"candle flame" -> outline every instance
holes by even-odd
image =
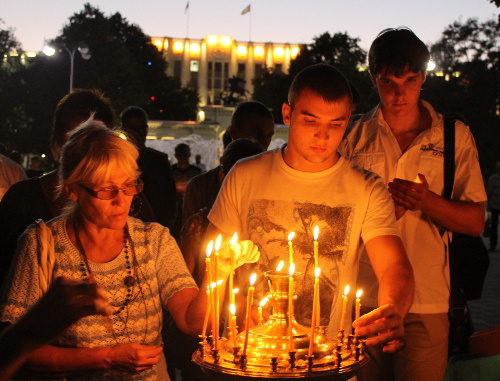
[[[235,316],[234,315],[236,314],[236,307],[234,303],[231,303],[229,307],[231,315]]]
[[[363,291],[360,289],[359,289],[356,294],[356,298],[357,298],[359,299],[362,295]]]
[[[256,273],[252,273],[250,277],[250,286],[253,286],[255,283],[257,276],[257,274]]]
[[[417,175],[413,182],[421,184],[422,183],[423,183],[418,174]]]
[[[213,249],[213,240],[211,240],[208,244],[206,250],[206,256],[209,257],[210,257]]]
[[[289,275],[292,276],[294,275],[295,271],[295,267],[296,267],[294,263],[292,263],[291,265],[290,263],[289,271]]]
[[[292,233],[289,233],[288,237],[288,241],[292,241],[295,236],[295,232],[290,232]]]
[[[216,285],[219,286],[223,283],[223,280],[221,279],[219,280],[217,280]]]
[[[315,277],[318,278],[319,278],[321,271],[320,267],[317,267],[315,270]]]
[[[217,287],[217,283],[216,282],[212,282],[211,284],[210,282],[210,286],[213,290],[214,289]]]
[[[219,251],[221,247],[222,240],[222,236],[223,235],[219,234],[215,242],[215,251]]]
[[[319,226],[315,226],[313,230],[313,236],[315,241],[317,241],[319,236]]]
[[[233,288],[232,293],[235,294],[239,292],[239,288]]]
[[[268,297],[264,297],[260,302],[259,305],[260,307],[264,307],[267,303],[269,299]]]
[[[236,231],[230,241],[231,246],[232,245],[235,245],[236,244],[238,240],[238,235]]]
[[[285,262],[284,260],[281,260],[276,268],[276,272],[277,271],[279,272],[283,270]]]
[[[347,296],[349,294],[350,290],[350,286],[348,285],[346,285],[344,289],[344,295]]]

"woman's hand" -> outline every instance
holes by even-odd
[[[109,364],[111,368],[114,368],[127,371],[131,373],[137,373],[152,367],[158,363],[163,349],[162,347],[154,346],[148,346],[135,343],[122,343],[124,344],[119,344],[109,347],[109,351],[105,361]]]
[[[233,255],[234,261],[232,271],[244,264],[257,262],[260,256],[260,253],[256,244],[249,240],[244,240],[242,241],[238,241],[233,244],[228,241],[223,244],[219,253],[219,273],[221,274],[228,275],[231,270],[231,255]]]

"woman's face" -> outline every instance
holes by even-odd
[[[124,189],[134,183],[136,179],[131,177],[123,171],[117,170],[112,172],[109,178],[100,184],[93,186],[86,184],[75,184],[70,191],[70,197],[78,203],[80,214],[85,223],[93,224],[97,229],[111,229],[116,230],[121,229],[125,226],[127,217],[132,203],[133,197],[125,194]],[[105,189],[118,189],[123,191],[118,191],[116,197],[108,200],[101,200],[90,193],[96,193]]]

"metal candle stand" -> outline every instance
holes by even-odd
[[[293,345],[293,351],[290,351],[290,337],[288,333],[289,321],[287,314],[288,310],[288,295],[289,275],[283,272],[275,271],[268,271],[266,275],[269,281],[273,313],[265,324],[261,324],[250,328],[248,332],[248,346],[245,355],[241,354],[245,337],[245,332],[240,333],[236,339],[237,347],[233,346],[234,341],[224,337],[219,340],[219,351],[214,351],[212,347],[213,342],[201,341],[199,350],[193,353],[192,359],[207,375],[217,380],[241,380],[259,378],[263,378],[275,380],[288,380],[302,378],[310,378],[316,380],[347,380],[356,374],[368,361],[368,356],[364,350],[364,341],[353,335],[345,337],[343,329],[338,331],[337,340],[331,341],[325,337],[326,327],[318,326],[314,332],[312,356],[308,356],[311,328],[299,324],[292,317]]]

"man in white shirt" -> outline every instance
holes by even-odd
[[[374,361],[364,369],[369,371],[361,375],[360,380],[442,381],[447,366],[449,324],[447,315],[450,295],[449,266],[446,247],[447,235],[443,236],[444,230],[479,236],[484,226],[484,202],[486,198],[474,140],[467,126],[460,122],[456,121],[455,182],[451,201],[442,197],[444,182],[444,151],[443,116],[437,113],[429,103],[420,99],[421,88],[425,81],[429,52],[424,43],[410,30],[405,28],[383,30],[373,42],[369,52],[369,64],[372,80],[380,96],[380,104],[358,120],[339,147],[340,154],[350,158],[358,166],[376,173],[388,184],[394,203],[402,239],[415,274],[415,294],[412,306],[405,319],[405,330],[406,348],[389,359],[388,367],[372,368],[382,362]],[[373,292],[364,299],[364,306],[377,307],[376,292],[377,281],[369,262],[362,257],[357,286]]]
[[[250,240],[257,244],[261,254],[255,270],[261,273],[274,268],[282,258],[288,262],[287,235],[295,231],[294,246],[296,271],[302,274],[296,285],[295,319],[303,325],[310,324],[314,276],[313,245],[313,227],[320,226],[319,243],[321,325],[329,325],[328,334],[334,337],[339,328],[350,331],[350,315],[344,327],[340,327],[341,304],[344,287],[355,284],[359,259],[358,248],[360,244],[365,244],[381,286],[379,292],[380,308],[354,322],[356,333],[368,337],[367,345],[381,345],[387,353],[399,350],[404,346],[402,321],[411,304],[413,293],[413,274],[395,226],[394,208],[385,184],[376,175],[356,169],[336,152],[346,129],[353,107],[352,93],[348,82],[338,70],[328,65],[320,64],[307,67],[295,77],[289,91],[288,102],[282,106],[283,119],[289,126],[288,144],[281,148],[239,161],[227,175],[214,205],[208,217],[211,223],[207,233],[207,239],[221,232],[228,237],[237,231],[241,239]],[[242,290],[248,283],[248,279],[241,280],[237,286]],[[266,284],[265,276],[260,276],[261,286]]]

